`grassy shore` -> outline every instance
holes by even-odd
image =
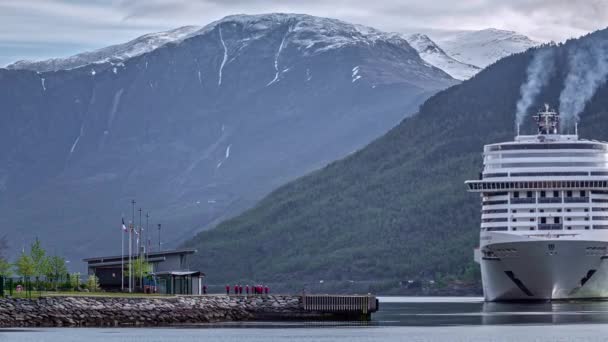
[[[136,298],[141,298],[160,297],[164,298],[169,297],[174,297],[174,295],[151,294],[137,293],[108,292],[90,292],[68,291],[63,292],[49,291],[33,291],[29,294],[25,292],[15,292],[14,290],[12,297],[15,298],[30,298],[31,294],[31,298],[50,297],[79,297],[77,296],[86,297],[118,297],[123,298],[127,297]]]

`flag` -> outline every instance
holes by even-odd
[[[127,232],[127,228],[124,221],[124,217],[122,220],[122,230],[125,232]]]

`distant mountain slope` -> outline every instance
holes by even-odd
[[[56,58],[40,61],[21,60],[11,64],[6,67],[8,69],[18,69],[33,70],[41,72],[71,69],[84,66],[88,64],[111,63],[120,63],[128,59],[151,51],[171,42],[178,42],[190,36],[202,28],[198,26],[185,26],[173,30],[162,32],[147,34],[125,43],[110,46],[89,52],[80,53],[70,57],[64,58]]]
[[[481,68],[460,62],[449,56],[427,36],[423,34],[413,34],[406,37],[409,44],[415,49],[416,49],[422,59],[434,66],[438,67],[455,78],[461,80],[467,80],[481,70]]]
[[[336,20],[303,15],[271,14],[252,16],[231,16],[208,25],[189,37],[117,63],[96,63],[73,69],[48,72],[0,69],[0,99],[3,114],[0,118],[0,225],[11,241],[14,252],[36,235],[52,250],[65,252],[72,261],[92,254],[117,253],[120,249],[120,218],[131,219],[130,199],[151,213],[150,223],[163,223],[163,239],[168,247],[219,221],[238,213],[281,184],[359,149],[415,111],[421,102],[436,91],[459,83],[444,72],[425,63],[403,38]]]
[[[531,47],[539,45],[540,43],[532,40],[524,35],[511,31],[491,28],[477,31],[467,31],[454,34],[435,39],[439,46],[451,57],[461,62],[483,68],[506,56],[524,51]]]
[[[352,284],[374,281],[385,289],[398,287],[401,281],[412,279],[434,280],[439,284],[456,279],[472,281],[478,268],[473,262],[473,248],[479,244],[480,198],[467,192],[463,182],[468,179],[476,179],[481,168],[483,144],[513,140],[515,108],[534,50],[502,59],[467,81],[436,94],[422,105],[418,114],[406,119],[388,133],[354,154],[279,188],[243,214],[222,223],[214,229],[202,233],[185,245],[199,249],[194,265],[208,273],[208,282],[217,283],[246,280],[282,282],[288,288],[299,289],[323,282],[342,281],[342,291]],[[608,42],[608,29],[555,47],[556,73],[537,98],[534,107],[546,102],[557,105],[568,68],[566,62],[570,48],[581,48],[579,44],[591,38]],[[582,137],[608,141],[608,86],[604,83],[585,108],[579,131]],[[529,116],[522,132],[527,135],[535,130]]]

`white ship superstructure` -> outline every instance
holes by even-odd
[[[514,300],[541,300],[608,297],[608,143],[579,139],[577,134],[559,134],[559,115],[547,107],[534,117],[538,125],[538,135],[518,135],[514,141],[487,145],[484,148],[484,168],[479,180],[466,181],[469,191],[481,193],[482,201],[480,247],[476,254],[476,260],[480,263],[485,300],[491,301]]]

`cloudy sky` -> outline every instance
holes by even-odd
[[[186,25],[203,25],[227,15],[242,13],[253,14],[273,12],[285,12],[302,13],[336,18],[351,22],[375,27],[383,30],[409,33],[420,32],[438,36],[443,33],[456,30],[476,30],[491,27],[517,31],[539,41],[560,41],[608,26],[608,0],[129,0],[0,0],[0,67],[19,59],[41,59],[68,55],[126,41],[146,33],[165,30]]]

